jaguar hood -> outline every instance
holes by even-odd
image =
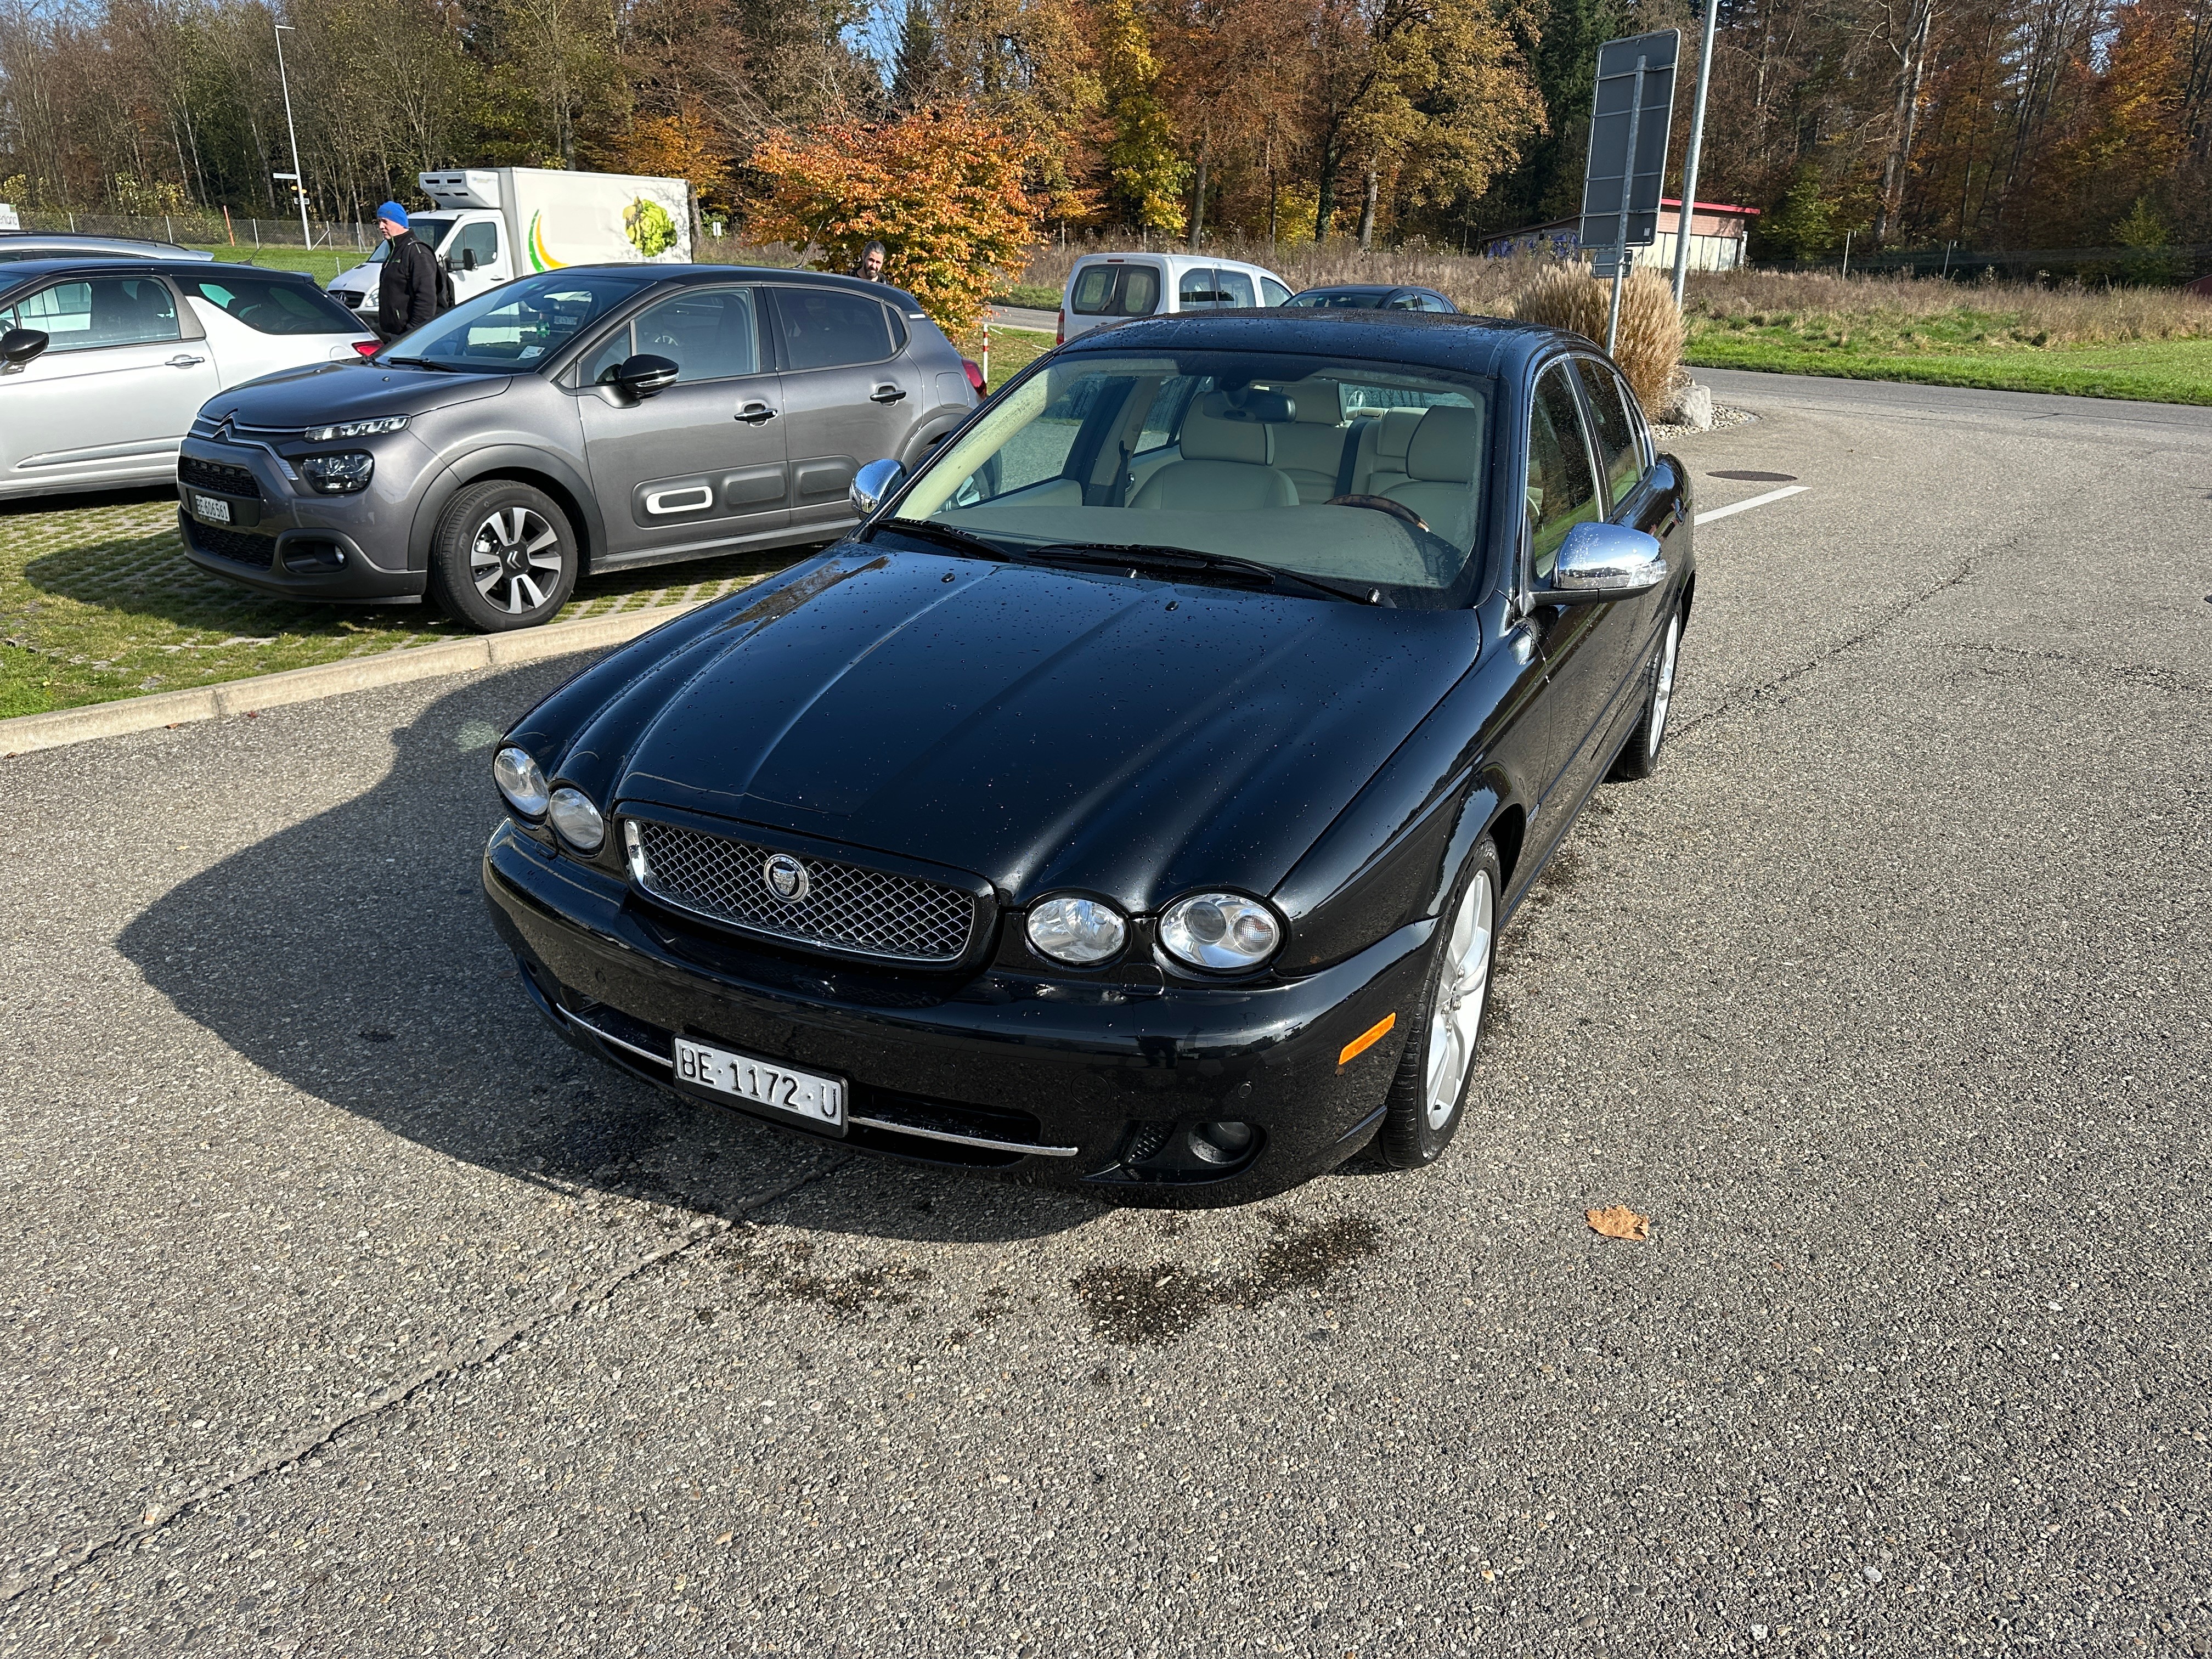
[[[594,672],[590,721],[556,750],[562,775],[617,802],[652,803],[928,861],[985,877],[1017,902],[1051,888],[1081,887],[1140,910],[1192,885],[1268,892],[1475,659],[1480,626],[1470,611],[1426,612],[848,544],[762,593],[732,599],[705,629],[689,629],[613,687]],[[558,696],[517,729],[523,741],[557,723]]]

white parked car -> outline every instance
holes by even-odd
[[[0,264],[0,498],[173,481],[179,445],[204,403],[228,388],[286,368],[364,358],[379,349],[379,339],[303,274],[220,263],[81,258]]]
[[[1203,311],[1278,307],[1290,299],[1291,290],[1276,274],[1257,265],[1204,255],[1148,252],[1119,252],[1084,256],[1073,267],[1063,294],[1058,337],[1062,343],[1097,326],[1134,317]]]

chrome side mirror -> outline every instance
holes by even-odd
[[[1669,574],[1661,542],[1644,532],[1607,522],[1585,522],[1572,527],[1559,549],[1549,592],[1535,594],[1536,603],[1566,604],[1601,602],[1635,597],[1660,585]]]
[[[848,496],[854,509],[864,519],[874,514],[883,500],[894,492],[905,479],[904,468],[896,460],[885,459],[874,461],[860,468],[849,488]]]

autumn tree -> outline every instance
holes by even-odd
[[[750,167],[771,185],[770,201],[749,226],[752,234],[817,249],[817,268],[848,270],[869,240],[885,244],[887,280],[913,295],[946,331],[964,335],[977,324],[998,286],[1020,270],[1036,222],[1035,208],[1024,187],[1024,171],[1032,160],[1026,141],[966,106],[917,112],[884,126],[831,121],[808,137],[774,134],[750,157]]]

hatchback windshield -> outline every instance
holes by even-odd
[[[451,368],[507,370],[535,368],[576,337],[578,331],[618,307],[656,276],[595,271],[547,273],[492,289],[395,341],[380,355],[386,360],[421,362]]]
[[[1085,352],[1050,361],[1010,388],[977,425],[923,471],[882,527],[925,522],[980,538],[1013,556],[1115,548],[1221,556],[1328,579],[1360,595],[1379,587],[1389,603],[1425,608],[1467,603],[1474,581],[1493,394],[1490,380],[1422,367],[1333,357],[1196,350],[1121,356]]]

